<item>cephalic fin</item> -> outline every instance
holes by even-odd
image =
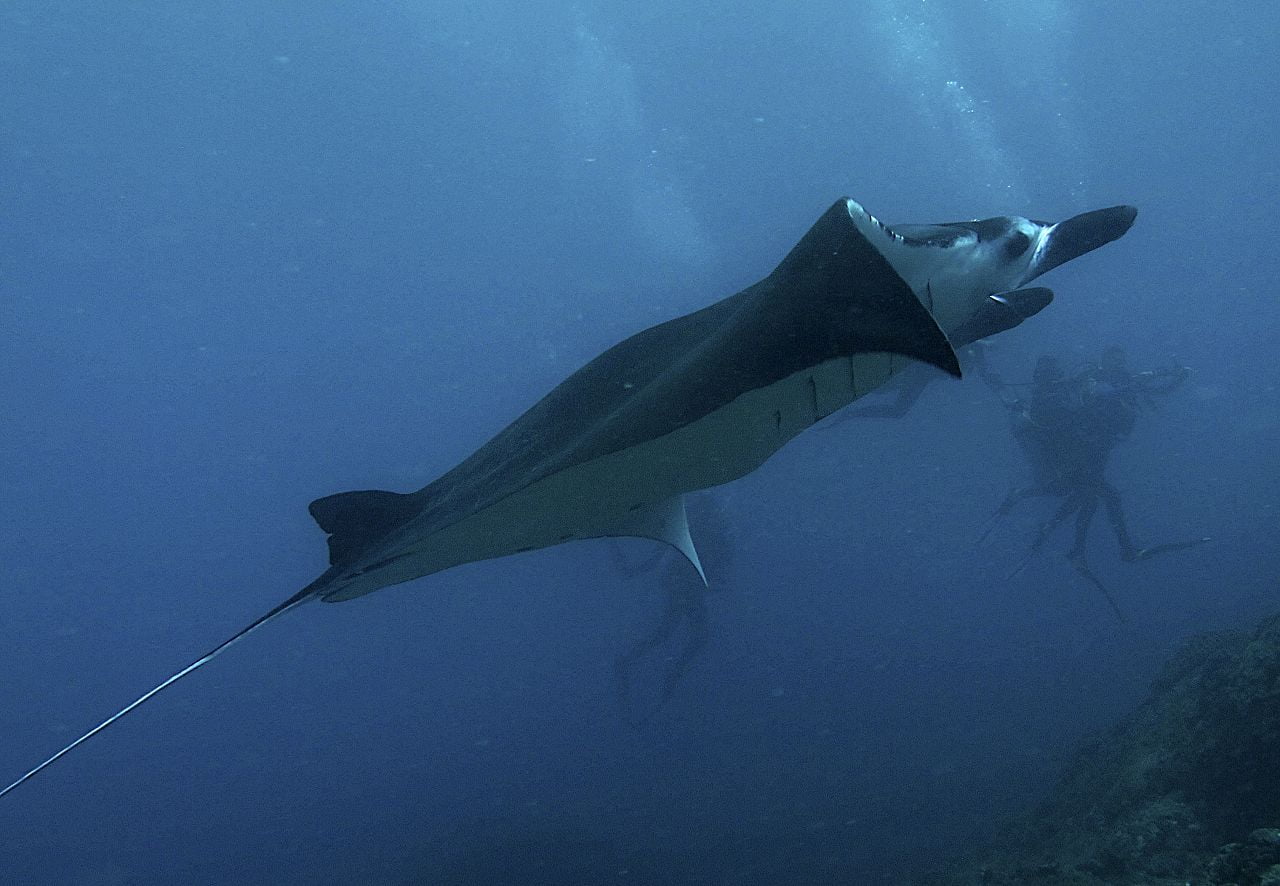
[[[1137,209],[1126,204],[1103,209],[1086,212],[1061,221],[1049,227],[1035,255],[1030,275],[1022,282],[1027,282],[1062,264],[1118,239],[1128,231],[1136,219]]]

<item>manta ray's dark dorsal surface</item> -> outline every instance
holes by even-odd
[[[753,470],[802,430],[875,388],[915,359],[960,374],[949,336],[960,344],[1013,327],[1048,304],[1053,294],[1042,288],[1019,288],[1050,268],[1124,235],[1137,213],[1130,207],[1112,207],[1051,224],[1015,217],[896,230],[876,220],[853,200],[834,203],[769,277],[731,297],[629,337],[584,366],[462,463],[416,493],[365,491],[335,494],[311,503],[311,513],[329,537],[330,568],[313,582],[2,789],[5,794],[258,628],[310,599],[342,601],[457,565],[580,539],[631,534],[673,544],[702,572],[687,529],[682,494],[727,482]]]
[[[354,492],[317,500],[310,510],[330,536],[331,562],[341,572],[373,571],[345,579],[340,575],[320,593],[327,600],[348,599],[390,584],[473,560],[599,535],[654,535],[665,515],[652,513],[675,495],[735,479],[764,460],[738,451],[744,446],[768,456],[800,430],[851,401],[856,380],[851,371],[846,391],[820,391],[815,374],[806,402],[778,402],[760,428],[758,412],[732,418],[722,412],[745,395],[769,388],[836,359],[871,353],[916,358],[959,375],[955,354],[936,322],[881,254],[856,230],[843,200],[832,207],[770,275],[752,287],[701,310],[647,329],[619,343],[585,365],[465,461],[417,493]],[[388,529],[411,540],[429,538],[471,519],[477,526],[459,544],[387,551]],[[715,447],[698,447],[687,431],[719,413],[726,431]],[[512,516],[485,518],[486,511],[519,500]],[[611,469],[604,477],[590,467],[607,462]],[[469,538],[481,534],[483,550]]]

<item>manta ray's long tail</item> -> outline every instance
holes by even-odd
[[[2,797],[40,772],[89,739],[146,702],[163,690],[204,665],[253,631],[314,597],[314,583],[274,608],[150,690],[64,747],[0,791]]]

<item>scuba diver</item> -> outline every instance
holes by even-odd
[[[629,725],[639,728],[662,709],[674,694],[679,683],[709,640],[709,620],[706,596],[711,587],[718,587],[731,568],[732,548],[728,523],[716,498],[708,493],[686,496],[691,535],[704,563],[708,564],[708,584],[704,584],[698,573],[682,554],[665,545],[638,563],[629,562],[618,544],[610,547],[615,566],[628,578],[657,572],[664,597],[663,613],[655,627],[636,641],[614,661],[615,685],[623,717]],[[637,693],[633,685],[638,673],[661,674],[661,681],[653,693]],[[636,697],[650,696],[647,702]]]
[[[1026,401],[1001,397],[1011,412],[1012,434],[1031,467],[1032,481],[1029,485],[1012,490],[998,509],[997,516],[1003,516],[1016,504],[1028,498],[1043,496],[1065,497],[1073,477],[1100,467],[1087,449],[1074,445],[1076,403],[1074,387],[1055,357],[1043,356],[1038,359],[1033,371],[1030,396]]]
[[[1105,468],[1115,445],[1130,435],[1139,410],[1154,404],[1154,396],[1172,391],[1185,381],[1191,370],[1181,367],[1135,373],[1128,368],[1124,350],[1112,345],[1104,351],[1100,362],[1069,378],[1055,358],[1043,355],[1036,363],[1028,399],[1005,400],[1012,413],[1013,435],[1031,466],[1031,484],[1012,490],[997,510],[983,539],[993,530],[996,519],[1007,514],[1018,503],[1033,497],[1061,498],[1059,506],[1036,531],[1029,553],[1010,576],[1021,571],[1058,526],[1075,515],[1074,538],[1068,557],[1074,569],[1102,593],[1119,619],[1124,618],[1113,597],[1089,566],[1086,551],[1089,530],[1100,503],[1103,507],[1123,560],[1136,561],[1205,542],[1207,537],[1140,548],[1134,543],[1126,521],[1119,491],[1106,479]]]

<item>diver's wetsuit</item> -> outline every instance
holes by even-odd
[[[1124,561],[1131,561],[1200,543],[1203,539],[1139,548],[1134,543],[1125,518],[1120,493],[1105,477],[1106,464],[1115,445],[1130,434],[1139,409],[1153,401],[1151,397],[1177,388],[1190,372],[1184,368],[1131,373],[1124,364],[1123,351],[1109,347],[1100,363],[1069,379],[1051,356],[1037,361],[1030,400],[1009,403],[1013,413],[1013,434],[1032,466],[1033,483],[1010,492],[997,511],[997,517],[1006,514],[1017,503],[1031,497],[1048,496],[1062,499],[1056,511],[1038,528],[1031,547],[1033,555],[1061,523],[1075,515],[1074,540],[1069,556],[1074,568],[1106,594],[1107,590],[1088,567],[1086,552],[1089,528],[1101,502]]]

